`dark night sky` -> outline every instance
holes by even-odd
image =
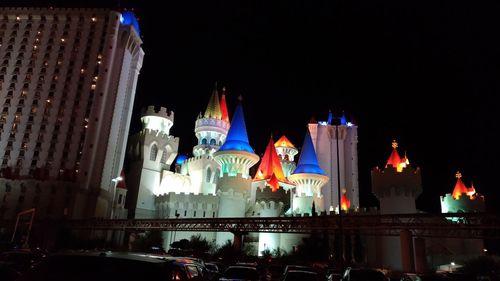
[[[324,120],[329,109],[338,114],[342,111],[359,126],[359,165],[362,205],[375,205],[370,189],[370,169],[375,166],[383,166],[389,157],[391,140],[398,139],[401,154],[406,150],[412,164],[420,166],[423,174],[424,193],[418,201],[420,208],[431,211],[439,211],[439,195],[452,191],[455,182],[454,173],[460,169],[468,186],[471,179],[479,192],[485,194],[488,207],[493,210],[500,194],[497,183],[498,164],[494,161],[500,158],[498,140],[500,107],[493,97],[499,92],[500,26],[500,3],[493,1],[422,1],[321,0],[317,1],[210,1],[165,1],[161,8],[158,1],[120,1],[121,8],[134,8],[139,18],[146,55],[138,86],[131,134],[139,129],[138,109],[151,104],[165,106],[175,111],[175,124],[171,133],[181,138],[180,153],[189,153],[195,142],[194,123],[198,113],[204,110],[215,80],[227,87],[230,115],[234,110],[238,95],[242,94],[250,143],[258,154],[262,153],[271,132],[276,138],[285,133],[297,146],[301,145],[308,120],[313,116]],[[100,1],[99,5],[114,5]]]

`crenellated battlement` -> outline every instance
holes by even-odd
[[[256,200],[257,202],[270,201],[282,202],[286,204],[289,204],[290,198],[290,194],[282,188],[281,187],[273,193],[272,189],[268,186],[263,187],[265,188],[259,187],[256,190]]]
[[[281,211],[285,205],[283,202],[279,201],[275,201],[271,200],[272,201],[257,201],[256,204],[256,211],[267,210]]]
[[[481,212],[485,211],[485,200],[484,196],[476,193],[474,195],[470,196],[466,194],[462,194],[458,199],[454,199],[452,194],[450,192],[444,196],[440,196],[441,210],[442,213],[458,213],[465,212],[463,213],[476,212]]]
[[[197,156],[191,157],[185,160],[183,164],[190,163],[203,159],[208,160],[213,160],[213,157],[208,155],[203,155],[201,156]]]
[[[147,108],[142,110],[142,117],[149,116],[154,116],[163,118],[171,120],[173,123],[174,116],[174,112],[172,111],[169,112],[166,107],[161,107],[157,110],[155,106],[147,106]]]
[[[148,136],[153,137],[157,139],[158,138],[171,142],[177,143],[179,142],[179,138],[177,137],[175,137],[164,132],[152,129],[147,128],[145,129],[144,129],[139,133],[143,136]]]

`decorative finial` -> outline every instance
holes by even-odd
[[[241,102],[242,102],[243,98],[244,97],[240,94],[238,97],[238,101]]]
[[[458,179],[460,179],[462,176],[462,174],[458,171],[457,170],[456,177]]]
[[[226,91],[226,87],[224,85],[222,88],[222,94],[224,95]]]
[[[347,191],[345,187],[343,189],[342,187],[342,192],[344,195]]]
[[[395,139],[394,141],[393,139],[392,146],[395,150],[398,146],[398,144]]]
[[[216,81],[215,80],[214,86],[214,90],[217,90],[218,86],[218,82]]]

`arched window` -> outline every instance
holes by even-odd
[[[207,144],[207,139],[205,138],[203,138],[201,143],[203,144]]]
[[[163,151],[162,156],[160,161],[162,164],[166,164],[167,160],[167,148],[165,147]]]
[[[206,177],[206,182],[210,183],[212,174],[212,172],[210,168],[210,166],[207,170]]]
[[[217,184],[218,179],[220,175],[220,171],[221,170],[217,169],[214,176],[213,181],[214,184]]]
[[[156,161],[156,159],[158,152],[158,148],[156,144],[153,144],[150,151],[150,160],[152,161]]]
[[[216,140],[215,139],[211,139],[210,141],[210,145],[216,145]]]

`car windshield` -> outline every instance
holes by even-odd
[[[55,256],[47,259],[21,277],[19,281],[38,280],[47,280],[56,281],[71,280],[78,281],[101,280],[118,280],[122,281],[127,280],[171,280],[171,271],[167,270],[167,263],[149,262],[138,260],[99,257],[95,256]]]
[[[230,267],[224,272],[224,277],[230,279],[249,279],[253,280],[255,279],[259,279],[258,273],[256,269],[255,268],[245,267]]]

